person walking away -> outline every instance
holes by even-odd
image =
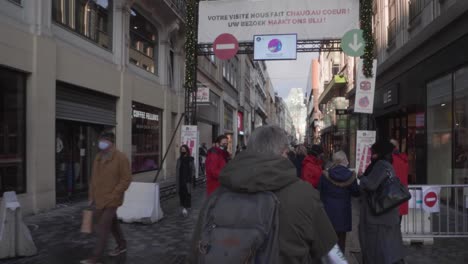
[[[108,254],[111,256],[116,256],[127,251],[127,245],[116,215],[117,208],[123,204],[124,194],[130,184],[132,179],[130,167],[128,158],[121,152],[116,149],[114,144],[115,140],[115,136],[113,132],[105,132],[100,135],[98,145],[100,151],[94,161],[91,182],[89,189],[89,204],[95,206],[95,212],[97,223],[97,232],[98,238],[91,258],[81,261],[82,264],[93,264],[101,262],[103,251],[105,250],[109,233],[112,233],[117,243],[117,247]]]
[[[295,164],[297,173],[297,177],[299,177],[300,179],[302,172],[302,163],[305,158],[307,154],[307,150],[305,146],[302,144],[301,144],[296,147],[296,153]]]
[[[296,177],[296,167],[287,159],[288,145],[287,133],[278,126],[269,125],[256,128],[248,141],[248,149],[240,153],[238,157],[226,165],[220,176],[221,187],[207,199],[200,213],[194,233],[189,263],[196,264],[241,263],[272,264],[286,264],[320,263],[321,259],[325,259],[331,263],[346,263],[343,255],[336,244],[336,235],[320,201],[318,192],[308,184]]]
[[[359,237],[363,260],[363,264],[372,264],[376,263],[383,264],[387,264],[402,263],[405,254],[399,222],[399,216],[398,207],[394,208],[387,212],[380,215],[375,215],[372,211],[368,204],[368,198],[369,192],[376,191],[379,186],[389,177],[397,177],[392,166],[392,157],[393,145],[387,140],[384,141],[379,141],[371,146],[372,155],[370,164],[363,175],[360,179],[361,196],[361,200],[359,231]]]
[[[319,145],[313,145],[308,150],[308,154],[305,158],[302,163],[302,169],[301,178],[310,184],[315,188],[317,188],[322,172],[323,161],[324,153],[323,148]]]
[[[394,147],[392,155],[393,162],[392,164],[395,172],[401,183],[406,187],[408,187],[408,157],[405,153],[401,153],[399,149],[399,144],[397,140],[393,139],[390,141]],[[402,218],[403,216],[408,214],[409,209],[408,208],[408,201],[399,206],[400,226],[401,224]]]
[[[346,155],[343,151],[339,151],[333,154],[332,160],[333,164],[332,167],[325,171],[324,170],[319,182],[318,189],[326,212],[333,226],[338,238],[338,244],[342,252],[345,252],[346,238],[346,233],[352,231],[352,217],[351,196],[358,197],[360,193],[355,173],[348,169],[349,162]]]
[[[179,194],[180,204],[182,208],[182,214],[184,217],[188,216],[188,210],[191,209],[191,200],[192,184],[193,176],[195,173],[194,158],[190,154],[190,148],[186,145],[182,145],[180,148],[180,156],[177,161],[176,166],[176,186],[178,194]]]
[[[207,181],[206,186],[207,184],[207,194],[208,196],[213,192],[219,187],[219,175],[221,171],[224,167],[228,161],[230,156],[226,149],[227,149],[228,140],[225,135],[220,135],[216,140],[215,146],[208,150],[208,152],[205,164],[206,168]]]

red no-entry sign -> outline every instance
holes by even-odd
[[[427,207],[432,207],[437,203],[438,199],[437,194],[435,192],[431,191],[432,192],[428,192],[424,197],[424,203],[425,203]]]
[[[227,33],[223,33],[216,38],[213,44],[213,49],[214,53],[219,59],[223,60],[227,60],[232,58],[236,55],[239,48],[239,44],[236,38],[232,35]]]

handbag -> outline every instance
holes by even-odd
[[[80,231],[83,233],[92,233],[93,225],[93,211],[89,209],[84,209],[82,215],[82,222]]]
[[[375,215],[379,215],[383,214],[407,201],[411,199],[411,195],[408,189],[400,182],[399,178],[393,176],[391,172],[387,169],[387,177],[379,186],[375,191],[369,191],[367,197],[369,206],[371,210]]]

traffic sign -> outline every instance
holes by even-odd
[[[227,60],[232,58],[236,55],[239,48],[239,44],[236,38],[232,35],[228,33],[223,33],[217,37],[213,43],[213,49],[214,53],[219,59],[223,60]]]
[[[437,194],[435,192],[431,191],[432,192],[428,192],[424,197],[424,202],[427,207],[434,207],[436,204],[438,200]]]
[[[363,31],[359,29],[354,29],[345,33],[341,41],[341,47],[344,53],[349,56],[355,57],[359,57],[363,55],[364,55],[365,42],[363,36]]]

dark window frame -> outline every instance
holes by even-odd
[[[3,192],[8,191],[14,191],[19,194],[27,193],[28,189],[27,188],[27,166],[26,153],[27,139],[26,134],[27,128],[27,124],[26,120],[27,116],[26,110],[27,104],[27,75],[24,73],[12,70],[4,67],[0,67],[0,71],[8,72],[11,74],[17,75],[17,78],[21,78],[21,84],[20,84],[23,94],[21,100],[24,107],[22,117],[22,137],[23,145],[21,149],[22,153],[21,152],[22,163],[17,166],[22,166],[22,175],[18,176],[22,178],[23,185],[21,188],[15,187],[15,190],[5,189],[3,186],[3,182],[1,177],[3,177],[0,173],[0,197],[3,197]]]
[[[129,50],[134,51],[143,56],[151,60],[154,68],[154,72],[143,67],[143,62],[131,57],[131,54],[129,54],[129,62],[133,65],[159,77],[159,70],[160,44],[159,46],[160,34],[158,28],[154,22],[146,16],[144,14],[138,7],[132,7],[131,12],[135,12],[135,16],[139,16],[143,18],[147,24],[151,26],[154,31],[155,39],[154,41],[143,35],[132,27],[132,22],[129,23],[129,33],[130,41]],[[140,39],[144,42],[152,44],[152,56],[149,55],[135,47],[133,47],[133,41],[135,37]],[[137,61],[137,63],[132,62],[131,59]],[[130,18],[130,22],[133,15],[131,13]]]
[[[141,111],[152,114],[159,114],[158,127],[159,125],[158,131],[159,135],[157,141],[158,139],[158,147],[157,151],[158,153],[157,168],[139,170],[137,169],[134,170],[134,158],[136,157],[133,155],[138,153],[138,150],[134,153],[132,149],[131,158],[131,166],[132,174],[137,174],[146,172],[155,171],[161,169],[162,155],[162,150],[163,128],[163,113],[164,113],[163,109],[158,108],[153,106],[133,101],[132,104],[132,126],[131,130],[132,146],[135,145],[133,141],[135,129],[133,119],[135,119],[133,111],[136,110]]]
[[[74,13],[74,24],[72,28],[70,25],[70,15],[69,17],[70,9],[70,2],[68,1],[64,4],[67,6],[63,8],[67,14],[61,15],[63,21],[59,21],[58,17],[59,17],[58,11],[54,8],[56,0],[52,0],[51,9],[51,17],[52,23],[59,26],[96,45],[108,51],[112,51],[113,45],[113,26],[114,22],[113,11],[114,4],[113,0],[108,0],[107,14],[108,24],[103,28],[107,28],[107,32],[99,28],[99,22],[97,23],[96,32],[96,39],[86,35],[76,28],[82,27],[77,18],[77,7],[80,3],[79,1],[75,2]],[[108,39],[107,43],[103,44],[99,43],[99,33],[103,33],[107,35]],[[97,17],[98,20],[101,17]]]

